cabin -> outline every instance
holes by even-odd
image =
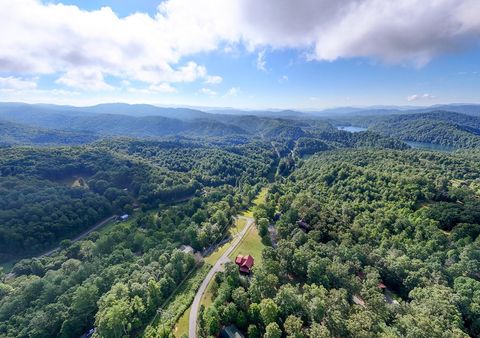
[[[128,220],[129,216],[128,214],[123,214],[125,215],[120,216],[120,220],[123,221],[124,221]]]
[[[297,221],[297,224],[299,228],[303,231],[307,233],[311,230],[311,226],[306,222],[304,220],[301,220]]]
[[[225,327],[221,330],[219,337],[224,338],[245,338],[245,337],[238,328],[234,325],[230,325]]]
[[[252,268],[254,264],[254,258],[250,255],[245,256],[239,255],[238,255],[235,260],[235,265],[236,263],[239,267],[240,272],[247,274],[250,274]]]
[[[195,252],[195,251],[192,246],[186,245],[182,245],[180,248],[180,250],[184,253],[190,254],[194,254]]]

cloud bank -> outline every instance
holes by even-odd
[[[161,3],[155,16],[137,13],[120,19],[108,6],[95,11],[84,11],[75,6],[51,4],[37,0],[0,0],[0,20],[2,27],[0,38],[0,72],[26,75],[58,74],[57,83],[64,86],[86,90],[112,90],[109,77],[132,81],[140,81],[163,92],[174,92],[170,84],[200,80],[205,84],[219,84],[222,80],[221,76],[208,74],[207,68],[194,62],[194,54],[228,49],[229,46],[242,45],[259,56],[259,68],[265,67],[265,49],[298,49],[311,60],[332,61],[341,58],[367,57],[389,63],[408,63],[421,66],[440,54],[459,51],[480,42],[480,0],[399,0],[395,1],[365,0],[167,0]]]

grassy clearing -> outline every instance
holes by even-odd
[[[181,335],[187,334],[188,336],[189,324],[190,307],[189,307],[180,318],[177,323],[175,327],[174,332],[175,337],[179,338],[183,336]]]
[[[230,234],[233,236],[237,235],[245,226],[246,224],[246,220],[244,219],[237,219],[233,227],[230,228]]]
[[[230,255],[229,258],[233,261],[238,254],[245,255],[250,255],[254,258],[256,267],[262,265],[262,252],[265,247],[266,246],[262,243],[260,235],[258,233],[256,226],[252,226],[237,247]]]
[[[240,215],[242,215],[248,217],[253,217],[253,208],[258,205],[264,203],[265,203],[268,190],[267,186],[261,189],[261,190],[257,196],[252,202],[252,206],[247,210]]]

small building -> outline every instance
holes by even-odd
[[[245,337],[239,330],[235,325],[231,325],[224,327],[221,331],[219,337],[224,338],[245,338]]]
[[[235,260],[235,265],[236,263],[239,267],[240,272],[247,274],[250,274],[252,268],[254,264],[254,258],[250,255],[245,256],[239,255],[238,255]]]
[[[299,228],[305,232],[307,232],[307,233],[311,230],[311,226],[306,222],[304,220],[300,220],[296,222],[298,223],[297,224]]]
[[[188,253],[193,254],[195,253],[195,251],[192,246],[186,245],[182,245],[180,248],[180,249],[183,253],[187,253],[188,255]]]
[[[361,295],[353,295],[352,300],[354,303],[360,306],[365,308],[366,307],[365,302],[360,296]]]
[[[120,220],[123,221],[124,221],[128,220],[129,216],[128,214],[123,214],[125,215],[120,216]]]

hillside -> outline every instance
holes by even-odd
[[[348,118],[333,120],[332,123],[338,124],[345,123],[365,127],[372,131],[383,135],[400,139],[406,141],[411,141],[429,143],[458,148],[471,148],[480,145],[480,118],[475,116],[455,112],[443,111],[430,111],[432,112],[409,114],[396,114],[384,116],[359,116]]]
[[[37,145],[41,146],[62,145],[74,145],[90,143],[98,139],[98,136],[91,133],[72,132],[57,130],[31,127],[16,123],[0,120],[0,146],[17,145]]]

